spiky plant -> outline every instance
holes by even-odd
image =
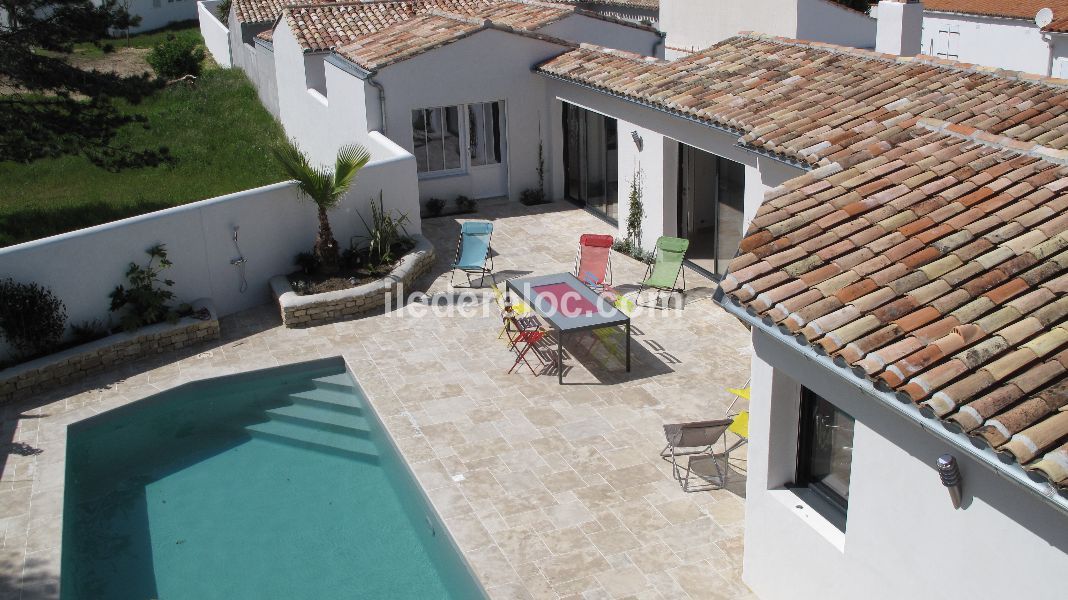
[[[313,250],[326,271],[337,271],[340,258],[339,248],[328,219],[327,211],[337,206],[350,187],[360,169],[364,167],[370,159],[370,152],[362,146],[354,144],[343,146],[338,152],[333,170],[311,165],[307,156],[290,141],[274,149],[274,154],[286,175],[297,182],[301,198],[309,199],[317,205],[319,220],[319,231]]]

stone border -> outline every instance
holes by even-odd
[[[201,342],[220,338],[219,316],[210,299],[204,298],[191,303],[195,312],[206,308],[211,316],[206,320],[185,316],[174,323],[161,323],[145,327],[132,332],[122,332],[5,369],[0,371],[0,404],[50,390],[112,367],[119,363],[142,356],[174,351]]]
[[[286,275],[275,276],[270,281],[270,287],[280,308],[283,325],[289,328],[313,326],[347,319],[368,312],[385,304],[385,296],[411,284],[417,277],[427,271],[435,260],[435,251],[433,246],[423,235],[412,235],[416,245],[410,252],[401,258],[397,266],[385,278],[352,288],[303,296],[295,294]]]

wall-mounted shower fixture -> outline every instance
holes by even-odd
[[[237,257],[230,260],[230,264],[238,267],[240,280],[239,288],[239,292],[243,294],[247,291],[248,285],[245,273],[245,265],[248,261],[243,255],[239,246],[238,241],[239,226],[235,226],[233,230],[233,243],[237,252]]]

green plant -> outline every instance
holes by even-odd
[[[446,204],[445,200],[437,198],[429,198],[425,204],[428,216],[435,217],[441,215]]]
[[[294,264],[299,267],[304,274],[311,274],[317,271],[321,264],[320,260],[314,253],[308,252],[299,252],[294,259]]]
[[[544,190],[542,189],[529,188],[522,191],[520,197],[520,202],[525,205],[529,206],[543,204],[547,202]]]
[[[161,273],[173,264],[168,260],[165,245],[157,244],[146,250],[149,259],[145,266],[130,262],[125,275],[130,288],[119,285],[110,294],[111,303],[110,310],[114,312],[126,309],[120,320],[120,327],[125,331],[133,331],[142,327],[165,321],[174,322],[179,316],[168,304],[176,295],[168,288],[174,285],[174,281],[160,278]]]
[[[34,283],[26,284],[20,283],[9,278],[0,282],[0,333],[15,350],[19,358],[28,358],[48,353],[57,347],[64,331],[67,317],[64,303],[56,297],[50,289]]]
[[[631,180],[629,194],[629,207],[626,225],[626,232],[627,240],[634,246],[640,245],[642,234],[642,225],[644,217],[643,194],[643,184],[642,186],[643,175],[642,171],[638,169]]]
[[[543,199],[545,195],[544,171],[543,144],[539,139],[538,152],[538,164],[537,171],[539,178],[539,190],[541,191]],[[539,128],[539,137],[540,135],[540,126]]]
[[[104,322],[99,319],[93,320],[71,325],[71,340],[73,344],[78,345],[86,343],[108,336],[108,328]]]
[[[223,24],[227,25],[229,21],[229,15],[232,3],[232,0],[221,0],[216,6],[216,15]]]
[[[477,211],[477,202],[464,195],[460,195],[455,200],[458,210],[462,213],[469,213]]]
[[[370,154],[366,148],[358,145],[346,145],[339,149],[333,170],[312,166],[307,156],[291,141],[274,149],[274,154],[286,175],[297,182],[300,197],[309,199],[315,203],[318,209],[319,231],[313,250],[326,272],[337,272],[340,259],[340,251],[329,222],[327,211],[335,207],[339,204],[360,171],[370,159]]]
[[[189,75],[200,76],[205,54],[204,50],[195,38],[184,36],[176,36],[171,34],[164,40],[154,46],[147,56],[146,59],[159,76],[168,79],[173,79]]]
[[[368,233],[363,239],[367,239],[367,247],[368,259],[372,269],[378,269],[394,260],[394,251],[400,246],[412,242],[404,226],[408,219],[407,213],[395,217],[383,207],[382,191],[377,202],[372,198],[370,203],[371,213],[371,222],[366,221],[361,213],[356,212]]]

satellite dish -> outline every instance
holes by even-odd
[[[1037,13],[1034,20],[1037,26],[1041,29],[1049,25],[1053,19],[1053,11],[1049,8],[1042,8]]]

